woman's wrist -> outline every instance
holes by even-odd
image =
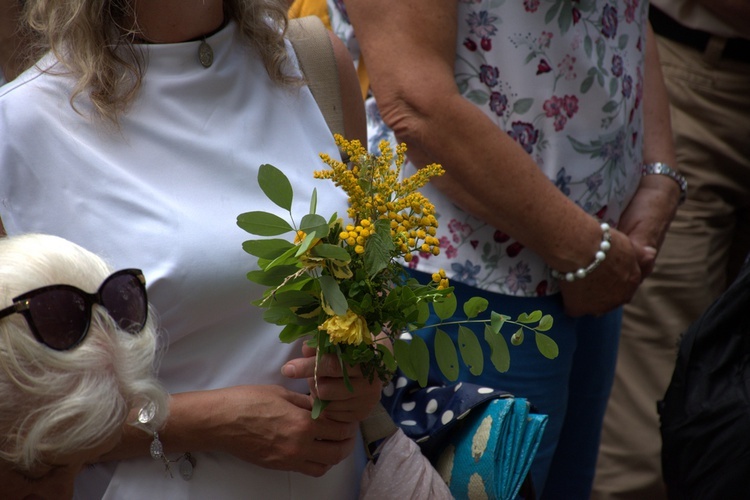
[[[605,259],[611,247],[611,239],[610,226],[606,223],[600,223],[600,227],[602,235],[598,247],[595,251],[593,258],[588,264],[566,272],[562,272],[555,269],[551,269],[551,275],[556,279],[571,282],[585,278],[598,267]]]

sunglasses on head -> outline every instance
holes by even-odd
[[[35,338],[41,343],[55,350],[69,350],[80,344],[87,335],[90,326],[93,305],[98,304],[105,308],[109,315],[121,329],[132,334],[139,333],[146,324],[148,312],[148,303],[143,272],[137,269],[124,269],[107,277],[95,293],[88,293],[70,285],[54,285],[42,287],[25,293],[13,299],[14,304],[0,311],[0,319],[18,312],[24,316]]]

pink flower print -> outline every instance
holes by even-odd
[[[554,122],[553,121],[555,131],[559,132],[563,129],[567,121],[567,118],[561,114],[555,117]]]
[[[477,44],[472,39],[467,37],[464,41],[463,45],[470,51],[473,52],[477,50]]]
[[[531,13],[536,12],[539,7],[540,3],[540,0],[524,0],[524,7],[526,11]]]
[[[506,96],[498,92],[492,92],[490,96],[490,100],[489,105],[491,110],[499,116],[503,115],[507,109],[508,104],[508,100]]]
[[[511,292],[516,293],[520,290],[525,291],[531,282],[530,268],[525,262],[521,261],[508,269],[508,276],[506,280],[506,284]]]
[[[492,42],[490,38],[482,38],[480,43],[481,47],[484,51],[490,51],[492,48]]]
[[[643,96],[643,88],[644,84],[643,77],[640,67],[637,68],[636,83],[636,95],[635,108],[638,108]]]
[[[617,13],[617,9],[608,4],[603,9],[601,20],[601,33],[607,38],[614,39],[617,33],[618,22]]]
[[[408,262],[408,268],[412,269],[416,269],[420,260],[419,256],[417,255],[413,255],[412,260]]]
[[[471,235],[474,229],[468,224],[463,223],[453,218],[448,224],[448,228],[450,232],[453,236],[452,240],[456,243],[460,243]]]
[[[440,241],[439,245],[442,251],[447,258],[454,258],[457,254],[457,250],[452,244],[450,240],[446,236],[442,236],[439,241]],[[454,241],[458,243],[459,239],[454,235]]]
[[[625,75],[622,80],[621,91],[623,97],[627,98],[631,96],[632,90],[632,77],[629,75]]]
[[[625,0],[626,9],[625,12],[625,20],[627,23],[631,23],[634,21],[636,8],[637,8],[640,0]]]
[[[551,44],[551,40],[553,36],[553,34],[547,31],[543,31],[537,40],[537,44],[540,49],[549,48]]]
[[[577,96],[573,95],[565,95],[562,102],[562,106],[568,118],[572,118],[578,110],[578,100]]]
[[[547,117],[554,117],[560,114],[562,102],[562,100],[556,96],[552,96],[552,98],[548,100],[543,103],[543,109]]]
[[[493,238],[495,242],[499,243],[503,243],[507,242],[510,238],[508,234],[503,232],[497,229],[494,233]]]
[[[551,68],[545,59],[542,59],[538,64],[537,70],[536,74],[538,75],[550,72]]]
[[[575,65],[576,58],[568,54],[562,60],[558,65],[558,69],[560,70],[560,74],[564,76],[566,80],[572,80],[576,78]]]
[[[469,14],[466,21],[470,29],[470,33],[476,36],[484,41],[484,39],[488,39],[496,34],[497,28],[494,23],[497,21],[497,16],[491,15],[486,11],[474,11]]]
[[[572,15],[573,23],[576,24],[580,21],[581,17],[581,13],[580,12],[577,8],[573,8],[572,11]]]
[[[494,87],[498,84],[499,70],[497,67],[489,65],[482,64],[480,67],[480,71],[479,78],[481,82],[489,87]]]
[[[618,77],[622,76],[623,72],[623,61],[621,55],[612,55],[612,64],[611,69],[613,76]]]
[[[511,130],[507,131],[508,135],[521,145],[527,153],[532,153],[533,147],[537,142],[539,137],[539,130],[535,129],[531,123],[519,121],[516,121],[511,124]]]

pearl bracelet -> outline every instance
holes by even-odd
[[[605,260],[607,253],[611,247],[610,238],[611,240],[610,227],[607,223],[601,223],[600,227],[603,233],[602,235],[602,239],[599,245],[599,249],[596,253],[593,261],[587,267],[579,269],[573,272],[562,273],[551,268],[551,274],[553,278],[560,280],[564,279],[566,281],[571,282],[585,278],[589,274],[601,264]]]

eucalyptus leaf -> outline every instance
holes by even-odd
[[[445,297],[441,300],[433,303],[432,306],[435,313],[441,321],[445,321],[452,317],[455,313],[457,308],[457,300],[455,294],[450,295]]]
[[[489,327],[485,327],[484,336],[491,350],[491,354],[490,358],[493,365],[499,372],[504,373],[510,368],[510,355],[508,346],[506,341],[502,335],[493,333]]]
[[[289,211],[291,210],[293,195],[292,185],[286,175],[280,170],[274,166],[269,164],[264,164],[260,166],[258,173],[258,184],[262,190],[270,200],[278,206]]]
[[[441,329],[437,329],[434,340],[435,355],[438,366],[442,373],[449,381],[453,381],[457,380],[459,374],[458,355],[455,345],[449,335]]]
[[[348,310],[348,304],[346,298],[341,291],[338,283],[332,276],[324,275],[319,278],[324,301],[333,310],[335,314],[341,316],[345,315]]]
[[[237,217],[237,225],[244,230],[249,233],[261,236],[274,236],[293,231],[292,227],[288,222],[277,215],[261,211],[254,211],[241,214]]]
[[[249,254],[260,258],[273,260],[274,259],[281,255],[290,248],[294,246],[291,242],[283,239],[265,239],[263,240],[248,240],[243,243],[243,250]]]
[[[555,359],[559,354],[559,349],[557,343],[550,337],[544,334],[540,333],[536,333],[535,339],[537,347],[543,356],[549,359]]]
[[[484,366],[484,355],[479,341],[476,334],[470,329],[462,325],[458,328],[458,344],[463,362],[468,367],[471,374],[478,376],[483,372]]]
[[[416,375],[416,379],[421,387],[426,387],[428,379],[429,372],[430,358],[429,349],[425,341],[420,336],[414,336],[410,344],[410,358]]]
[[[472,297],[464,303],[463,308],[464,313],[468,319],[474,318],[487,309],[489,303],[487,299],[480,297]]]

